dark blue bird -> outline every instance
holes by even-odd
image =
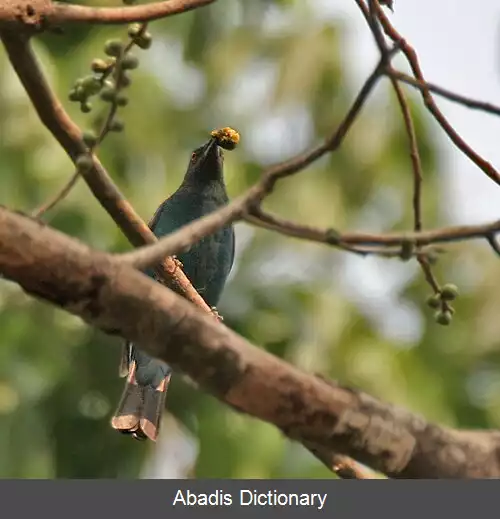
[[[171,368],[164,363],[149,356],[132,343],[126,343],[120,371],[121,376],[128,376],[123,394],[117,410],[111,421],[112,427],[124,433],[131,434],[136,438],[156,440],[171,374]],[[223,176],[223,150],[218,146],[216,138],[211,138],[206,144],[198,148],[193,152],[182,184],[174,194],[159,206],[149,225],[151,229],[158,238],[175,231],[180,227],[213,211],[228,203],[228,198]],[[231,225],[203,239],[178,256],[183,265],[183,270],[187,277],[209,306],[216,307],[231,269],[234,257],[234,232]],[[155,279],[154,269],[149,269],[144,273]]]

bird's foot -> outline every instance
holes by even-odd
[[[220,321],[224,321],[224,319],[222,315],[220,314],[219,313],[216,307],[215,306],[210,308],[215,318]]]
[[[182,268],[183,266],[183,264],[175,255],[171,257],[178,268]]]
[[[319,372],[315,372],[314,375],[314,376],[327,384],[332,387],[337,388],[339,387],[339,384],[333,380],[327,377],[323,374]]]
[[[172,256],[171,258],[173,265],[170,266],[167,270],[168,272],[171,276],[175,274],[175,273],[178,269],[182,270],[183,266],[183,264],[176,256]],[[169,265],[169,263],[167,260],[167,265]]]

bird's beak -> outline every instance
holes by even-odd
[[[203,150],[202,159],[202,164],[206,160],[210,158],[215,159],[217,159],[219,155],[219,150],[218,148],[216,139],[212,137],[207,143],[204,148]]]
[[[222,151],[219,147],[215,138],[211,138],[205,145],[202,151],[201,157],[197,163],[197,167],[202,169],[206,169],[212,171],[221,171],[223,162],[223,155]]]

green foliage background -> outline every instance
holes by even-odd
[[[357,259],[319,245],[294,240],[241,224],[237,225],[237,263],[220,307],[228,326],[265,349],[309,371],[319,372],[451,426],[487,428],[500,426],[499,320],[495,317],[500,298],[494,284],[494,259],[486,248],[476,244],[454,245],[435,268],[441,281],[458,283],[462,293],[452,327],[438,327],[423,302],[430,291],[415,263],[371,258]],[[127,197],[146,220],[180,182],[192,149],[202,143],[211,129],[228,125],[240,129],[243,141],[237,151],[226,154],[226,176],[230,195],[237,195],[254,183],[265,165],[305,149],[328,134],[341,119],[356,93],[343,54],[344,23],[324,21],[307,2],[290,0],[221,0],[208,8],[151,24],[155,42],[149,52],[137,51],[142,65],[133,75],[129,106],[122,110],[126,132],[108,137],[99,156]],[[164,448],[134,441],[113,432],[107,423],[123,387],[116,371],[121,344],[68,315],[24,295],[14,284],[0,280],[0,476],[24,478],[131,477],[154,474],[145,470],[147,459],[157,465],[173,462],[180,444],[174,442],[167,460]],[[387,83],[382,81],[340,151],[279,185],[265,205],[283,216],[326,227],[383,231],[411,227],[411,172],[406,138],[395,99]],[[168,407],[178,424],[170,417],[163,429],[163,438],[178,430],[198,449],[194,464],[179,473],[198,477],[329,477],[328,471],[298,445],[292,444],[271,426],[236,413],[176,376],[169,393]],[[4,56],[0,52],[0,203],[27,212],[50,198],[73,172],[69,160],[39,121]],[[75,79],[88,73],[91,59],[102,56],[105,39],[126,36],[126,28],[75,26],[61,36],[45,35],[36,40],[36,49],[53,86],[76,121],[87,129],[96,113],[82,115],[66,96]],[[100,249],[119,252],[130,248],[124,237],[81,182],[48,218],[50,224]],[[424,218],[428,227],[448,224],[446,187],[440,179],[435,130],[416,97],[411,95],[425,174]],[[287,117],[285,126],[268,126],[269,118]],[[104,5],[96,0],[86,0],[88,5]]]

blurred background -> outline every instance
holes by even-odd
[[[133,51],[141,60],[140,68],[133,72],[129,106],[120,110],[127,131],[107,137],[99,155],[117,184],[146,221],[181,181],[192,149],[203,143],[212,128],[231,125],[242,133],[241,147],[226,155],[225,166],[229,195],[236,196],[257,180],[263,167],[306,149],[328,134],[340,120],[379,56],[355,2],[319,0],[220,0],[209,7],[152,24],[153,45],[149,51]],[[227,325],[256,344],[307,371],[318,372],[452,427],[481,428],[500,427],[500,293],[497,289],[498,260],[484,243],[452,244],[435,269],[441,283],[457,283],[461,293],[451,327],[439,327],[424,302],[430,291],[416,263],[374,258],[361,258],[240,224],[237,228],[237,260],[219,308]],[[237,413],[175,376],[167,399],[168,410],[158,444],[136,442],[113,431],[108,423],[124,384],[117,374],[121,342],[87,327],[80,320],[24,295],[14,284],[0,280],[0,478],[156,478],[187,477],[258,478],[331,477],[330,473],[299,445],[289,442],[273,427]],[[278,185],[265,207],[288,218],[324,227],[379,232],[411,228],[411,168],[401,116],[387,80],[381,81],[340,151]],[[464,94],[499,104],[498,62],[500,6],[495,0],[482,0],[480,12],[459,11],[452,0],[436,3],[429,0],[395,1],[394,24],[418,51],[427,79]],[[52,196],[73,172],[69,159],[41,124],[0,50],[0,203],[17,210],[31,211]],[[408,91],[417,129],[424,173],[424,227],[483,222],[499,217],[500,190],[455,149],[428,116],[415,92]],[[92,58],[102,57],[106,39],[126,37],[126,28],[75,26],[61,36],[45,35],[36,40],[36,50],[53,86],[81,128],[89,128],[102,107],[98,102],[90,115],[83,114],[66,97],[76,78],[87,75]],[[45,218],[51,225],[101,250],[124,251],[131,247],[81,181],[68,197]],[[438,99],[439,105],[462,136],[489,161],[500,165],[500,120]],[[87,5],[122,5],[116,0],[86,0]]]

